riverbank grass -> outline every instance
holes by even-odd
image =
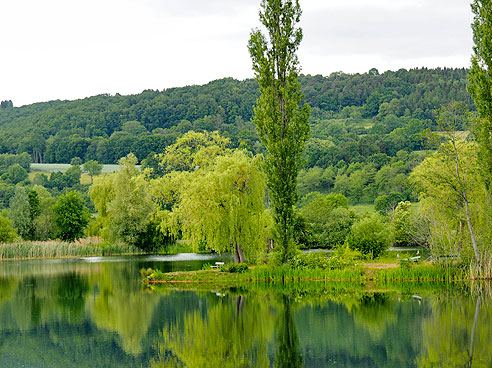
[[[14,243],[0,244],[0,260],[17,259],[30,259],[53,258],[78,257],[99,256],[104,256],[130,254],[140,254],[143,252],[136,247],[120,243],[91,242],[83,243],[71,243],[59,241],[29,242],[18,242]]]
[[[464,267],[447,267],[427,262],[408,266],[397,263],[376,263],[362,262],[343,268],[294,268],[288,265],[275,267],[266,265],[249,267],[245,272],[239,273],[224,272],[219,269],[187,272],[180,272],[164,273],[158,270],[142,270],[143,281],[147,283],[164,284],[210,284],[235,286],[242,283],[251,283],[305,281],[334,281],[386,283],[390,282],[448,282],[472,280],[491,279],[486,277],[478,277],[470,272],[470,268]]]

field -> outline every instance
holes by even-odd
[[[31,170],[29,174],[29,180],[33,180],[34,176],[37,174],[44,174],[50,177],[51,173],[59,171],[64,172],[72,165],[68,164],[47,164],[31,163]],[[102,174],[109,173],[113,173],[119,170],[119,165],[113,164],[107,164],[103,165]],[[91,182],[90,176],[86,173],[82,173],[81,178],[81,184],[90,184]],[[140,164],[136,166],[140,169]]]
[[[372,204],[356,204],[358,205],[350,206],[350,209],[352,209],[356,211],[358,213],[362,215],[367,213],[371,213],[375,212],[374,205]]]
[[[32,163],[30,167],[32,172],[50,173],[59,171],[64,172],[72,165],[68,164],[46,164]],[[102,173],[112,173],[118,170],[119,166],[115,164],[109,164],[107,165],[103,165]]]

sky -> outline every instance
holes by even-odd
[[[0,100],[12,100],[15,106],[58,99],[75,99],[106,93],[135,94],[147,89],[162,89],[204,83],[224,77],[232,77],[240,80],[253,77],[247,45],[251,29],[259,26],[258,13],[260,0],[18,0],[12,1],[2,0],[0,8],[0,32],[3,36],[0,45]],[[470,25],[473,18],[468,0],[301,0],[302,16],[300,24],[305,35],[298,52],[303,74],[319,74],[327,76],[334,72],[363,73],[374,67],[380,71],[428,67],[469,67],[472,48],[472,34]]]

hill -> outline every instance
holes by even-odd
[[[30,153],[33,162],[68,163],[75,157],[111,164],[131,151],[141,160],[174,142],[177,136],[189,130],[219,130],[224,136],[229,136],[235,146],[244,145],[254,152],[262,152],[262,147],[257,139],[251,119],[258,92],[257,83],[253,80],[237,81],[229,77],[200,86],[191,86],[160,91],[148,90],[136,95],[100,95],[72,101],[53,101],[17,107],[4,103],[0,109],[0,153]],[[463,101],[474,109],[470,98],[466,91],[467,69],[422,69],[388,71],[381,74],[375,69],[363,74],[334,73],[327,77],[306,75],[300,78],[307,102],[312,106],[312,137],[308,144],[306,158],[308,167],[320,166],[324,168],[342,161],[347,164],[367,161],[368,157],[378,154],[395,157],[398,151],[404,150],[408,152],[425,149],[418,138],[418,133],[434,126],[433,110],[453,100]]]

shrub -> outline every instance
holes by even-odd
[[[323,253],[312,252],[308,253],[300,253],[293,257],[290,264],[291,268],[296,269],[344,269],[351,266],[354,266],[357,260],[362,258],[362,254],[358,251],[355,251],[345,246],[342,246],[330,255]]]
[[[219,269],[223,272],[236,273],[244,273],[248,271],[249,269],[248,265],[245,263],[236,263],[238,264],[232,263],[227,263],[229,264],[222,265]]]
[[[393,244],[394,235],[394,231],[392,226],[384,222],[384,218],[378,214],[372,214],[355,223],[352,227],[350,233],[345,240],[345,244],[351,248],[361,251],[362,254],[368,255],[373,258],[377,258],[381,253]]]
[[[12,242],[17,238],[17,234],[15,230],[12,225],[12,223],[8,218],[5,213],[2,213],[2,215],[0,215],[0,243],[8,243]]]

